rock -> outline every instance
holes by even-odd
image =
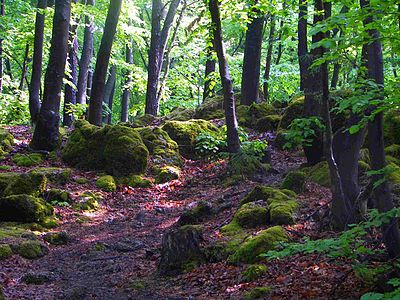
[[[282,188],[285,189],[291,190],[298,194],[303,193],[305,189],[306,175],[304,172],[298,171],[293,171],[291,172],[290,172],[286,175],[282,184]]]
[[[257,120],[253,128],[258,131],[261,132],[271,132],[276,131],[282,118],[280,115],[269,115],[258,119]]]
[[[228,257],[228,261],[232,263],[253,263],[263,259],[258,256],[260,255],[274,249],[275,244],[278,242],[287,242],[288,238],[287,234],[283,228],[279,226],[276,226],[271,228],[264,230],[260,232],[256,236],[249,238],[242,244],[239,247],[235,252],[235,253]]]
[[[81,195],[81,201],[73,206],[74,210],[93,211],[100,209],[98,208],[100,207],[98,202],[101,198],[101,196],[99,196],[91,192],[86,192]]]
[[[48,204],[42,199],[27,195],[21,194],[23,195],[16,195],[0,198],[0,222],[10,221],[17,222],[39,222],[47,216],[51,216],[53,214],[53,210],[52,206]]]
[[[170,137],[178,144],[180,153],[185,156],[189,158],[196,158],[195,152],[196,138],[200,133],[210,131],[218,132],[218,128],[210,122],[203,120],[190,120],[185,122],[177,121],[167,121],[162,129],[167,132]]]
[[[179,226],[190,225],[195,225],[200,223],[205,220],[209,217],[214,213],[212,205],[209,202],[205,201],[199,201],[192,207],[186,210],[185,211],[180,217],[178,221]]]
[[[310,181],[318,184],[325,187],[330,187],[331,183],[330,172],[328,164],[325,160],[312,167],[308,172],[308,180]]]
[[[13,254],[13,252],[10,246],[11,245],[5,244],[0,244],[0,261],[3,260],[4,260],[12,256]]]
[[[205,259],[204,254],[199,244],[203,241],[201,227],[197,226],[187,225],[171,231],[164,235],[162,243],[161,258],[158,268],[159,274],[168,276],[177,274],[197,266]]]
[[[108,192],[112,192],[116,191],[117,186],[113,177],[109,175],[107,175],[99,178],[96,182],[96,186],[104,191]]]
[[[6,129],[0,128],[0,160],[4,159],[6,155],[8,155],[12,149],[12,147],[14,144],[14,138]]]
[[[173,166],[163,166],[165,167],[157,168],[155,169],[156,177],[156,183],[160,184],[172,181],[178,179],[180,175],[180,170],[177,168]]]
[[[28,167],[40,165],[42,162],[43,164],[43,158],[42,154],[36,153],[31,153],[27,154],[15,154],[12,159],[13,159],[13,161],[17,166],[24,167]]]
[[[79,177],[75,179],[75,182],[82,185],[89,183],[89,180],[87,178],[81,177]]]
[[[176,107],[170,112],[166,118],[169,120],[180,121],[186,121],[195,118],[196,109],[195,111],[195,109],[180,107]]]
[[[217,119],[223,119],[225,116],[223,108],[223,105],[224,99],[222,95],[218,95],[210,98],[206,98],[205,100],[200,107],[196,109],[195,116],[196,119],[210,120]]]
[[[255,228],[259,226],[266,225],[268,221],[268,212],[266,203],[263,201],[256,201],[254,202],[247,203],[240,207],[238,211],[236,212],[234,217],[233,222],[237,222],[238,225],[244,228]]]
[[[41,220],[40,225],[47,229],[51,229],[55,228],[59,226],[59,222],[57,218],[53,216],[48,216],[46,217],[45,217]]]
[[[43,167],[41,168],[37,168],[31,171],[32,174],[37,174],[44,175],[50,183],[55,184],[63,185],[69,182],[70,182],[71,178],[72,170],[68,168],[61,168],[47,167]]]
[[[129,252],[133,252],[137,251],[146,247],[147,246],[143,243],[139,241],[131,240],[127,239],[126,240],[119,242],[116,243],[110,246],[112,250],[125,253]]]
[[[67,191],[59,189],[51,189],[46,192],[45,191],[44,198],[45,200],[50,203],[52,202],[65,203],[71,203],[72,199],[71,194]]]
[[[136,128],[151,126],[158,118],[154,116],[149,114],[144,114],[146,115],[135,117],[134,119],[131,123],[127,124],[129,127]]]
[[[242,272],[242,276],[244,281],[247,282],[251,282],[257,280],[267,273],[268,268],[264,265],[258,264],[253,264],[246,268],[246,270]]]
[[[279,124],[278,129],[285,130],[287,130],[294,119],[299,118],[303,118],[304,116],[304,102],[305,98],[306,97],[302,96],[297,98],[290,102],[289,106],[286,109]]]
[[[269,295],[271,292],[271,288],[267,287],[256,287],[247,292],[243,295],[243,300],[248,300],[263,299],[267,299]]]
[[[44,240],[45,241],[52,245],[67,245],[70,240],[70,238],[67,232],[63,231],[64,232],[53,232],[45,234],[43,238]]]
[[[25,283],[28,284],[38,285],[42,285],[46,283],[52,282],[54,279],[54,274],[50,272],[46,273],[45,272],[41,273],[32,273],[30,272],[22,276],[21,280]]]
[[[138,175],[132,175],[129,179],[128,184],[130,187],[137,188],[149,188],[153,186],[153,182],[151,180],[143,178],[142,176]]]
[[[25,174],[9,173],[0,173],[0,196],[7,196],[25,194],[33,196],[37,196],[45,191],[47,180],[45,176],[38,174],[33,174],[29,173]]]
[[[46,246],[41,243],[37,241],[31,240],[33,241],[25,241],[18,245],[17,249],[17,253],[21,256],[28,259],[36,259],[45,256],[48,252],[48,250]]]
[[[65,162],[75,167],[91,170],[103,170],[112,175],[117,177],[121,177],[143,173],[147,167],[148,151],[140,136],[135,129],[120,125],[110,126],[106,126],[102,128],[92,125],[85,121],[76,121],[75,127],[62,152],[62,157]]]

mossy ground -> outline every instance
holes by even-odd
[[[13,156],[13,160],[16,165],[22,167],[27,167],[36,166],[40,165],[43,161],[43,156],[40,154],[36,153],[32,153],[30,154],[16,154]]]
[[[96,182],[96,186],[104,191],[109,192],[114,192],[116,189],[117,188],[116,183],[113,177],[109,175],[107,175],[100,177]]]

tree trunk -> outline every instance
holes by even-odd
[[[77,87],[77,103],[83,104],[87,104],[87,98],[88,74],[90,67],[91,60],[93,56],[94,40],[93,34],[94,32],[94,23],[90,16],[86,16],[85,21],[85,25],[84,38],[81,58],[80,60],[78,80]],[[94,6],[95,0],[87,0],[86,5]]]
[[[300,74],[300,90],[304,92],[305,86],[306,76],[308,73],[308,69],[310,65],[309,61],[308,44],[307,40],[308,38],[307,21],[308,11],[308,7],[307,0],[299,0],[299,9],[298,32],[298,54]]]
[[[129,110],[131,94],[132,72],[132,71],[128,69],[125,74],[125,85],[123,91],[121,106],[121,122],[128,122],[129,118]],[[133,40],[131,40],[129,45],[126,45],[126,63],[130,65],[133,65],[133,55],[132,50]]]
[[[25,49],[24,59],[22,68],[21,77],[20,81],[19,90],[22,91],[24,87],[24,82],[26,77],[27,71],[28,66],[27,66],[29,58],[29,52],[30,46],[29,48],[29,43],[27,43]]]
[[[214,57],[214,49],[213,40],[211,37],[211,41],[209,41],[206,49],[207,57],[205,73],[205,81],[203,97],[203,102],[204,102],[206,98],[211,97],[213,96],[215,89],[215,85],[211,85],[212,77],[216,70],[216,61]]]
[[[47,6],[47,0],[38,0],[37,7],[39,9],[36,15],[35,29],[34,42],[34,48],[32,66],[32,71],[29,94],[29,102],[30,114],[32,123],[36,123],[40,108],[40,98],[41,82],[42,72],[43,50],[44,37],[45,19],[45,15],[41,13],[40,9],[45,9]]]
[[[379,14],[374,14],[373,8],[371,9],[369,0],[360,0],[360,5],[362,9],[370,14],[364,21],[364,25],[368,34],[372,41],[367,44],[367,61],[368,77],[378,85],[377,88],[381,89],[377,96],[379,100],[383,100],[384,96],[383,86],[384,84],[384,72],[382,48],[381,40],[379,31],[375,29],[367,29],[373,21],[373,16]],[[381,112],[375,116],[374,120],[369,122],[368,127],[368,132],[369,148],[371,159],[371,166],[372,170],[377,171],[384,169],[386,166],[386,162],[384,146],[383,129],[383,113]],[[374,188],[373,193],[374,199],[380,212],[386,212],[392,210],[394,206],[390,185],[385,179],[383,174],[372,175],[373,182],[383,181],[380,185]],[[400,256],[400,236],[398,218],[391,220],[389,224],[383,226],[383,236],[389,255],[394,258]],[[372,112],[376,107],[371,107]]]
[[[282,36],[283,34],[282,29],[284,25],[284,19],[285,18],[281,17],[279,31],[278,39],[279,43],[278,45],[277,56],[275,64],[278,65],[280,64],[281,59],[283,52],[283,47]],[[286,1],[283,1],[282,9],[284,10],[287,8],[287,4]]]
[[[248,26],[248,30],[246,31],[246,35],[244,55],[241,91],[241,104],[249,106],[253,103],[259,102],[259,89],[260,79],[261,57],[262,37],[263,39],[264,16],[256,16]],[[253,14],[260,14],[259,10],[253,10]]]
[[[69,25],[71,10],[71,0],[57,0],[55,3],[55,11],[54,15],[52,39],[50,51],[50,56],[47,71],[45,77],[45,85],[43,101],[38,118],[31,144],[31,148],[38,150],[45,150],[52,151],[58,146],[59,140],[59,126],[60,116],[59,116],[61,92],[63,81],[68,48]]]
[[[2,93],[3,89],[3,75],[4,71],[3,60],[3,54],[4,56],[3,49],[3,39],[0,39],[0,93]],[[5,15],[5,0],[1,0],[0,3],[0,17],[4,17]]]
[[[219,0],[209,0],[209,8],[211,15],[215,48],[217,53],[219,64],[219,69],[222,82],[224,97],[224,102],[225,114],[227,129],[227,133],[228,151],[231,153],[238,153],[240,150],[240,144],[238,132],[238,128],[235,109],[235,99],[228,63],[226,57],[225,48],[223,42],[222,33],[219,4]]]
[[[271,67],[273,49],[273,45],[275,36],[275,16],[271,16],[271,20],[269,36],[268,43],[268,49],[267,53],[265,70],[263,87],[264,97],[266,101],[269,101],[269,83]]]
[[[121,9],[122,0],[115,0],[110,2],[110,6],[109,7],[103,35],[97,58],[95,71],[93,75],[93,85],[89,108],[89,122],[94,125],[101,126],[102,124],[102,105],[104,97],[104,90],[107,72],[114,38]]]
[[[162,30],[161,29],[161,23],[163,6],[161,0],[153,0],[152,5],[152,24],[150,48],[149,53],[148,76],[146,98],[146,102],[145,113],[156,116],[159,110],[158,93],[158,88],[160,75],[169,34],[177,9],[180,3],[180,0],[173,0],[170,5],[168,11]]]
[[[77,91],[76,89],[78,73],[77,71],[78,67],[78,39],[76,35],[76,27],[71,29],[70,38],[70,42],[68,56],[68,62],[71,72],[69,75],[69,82],[71,83],[65,85],[64,108],[63,126],[71,127],[73,122],[73,114],[66,112],[71,109],[71,105],[75,105],[77,102]]]
[[[110,109],[112,108],[112,102],[114,94],[115,87],[116,81],[116,71],[117,69],[115,65],[112,65],[110,69],[110,74],[108,78],[105,86],[103,104]],[[109,124],[110,114],[104,115],[106,114],[102,113],[103,119],[103,123]]]

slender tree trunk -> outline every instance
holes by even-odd
[[[104,90],[107,72],[114,38],[121,9],[122,0],[112,0],[110,4],[104,29],[104,32],[101,43],[97,58],[95,71],[93,75],[93,85],[91,98],[89,108],[89,122],[100,127],[102,124],[102,105],[104,97]]]
[[[114,94],[115,87],[116,83],[116,73],[117,69],[115,65],[112,65],[110,69],[110,73],[105,86],[103,104],[104,102],[104,106],[107,106],[110,110],[112,109],[112,105]],[[106,114],[108,115],[103,114],[103,123],[109,124],[110,116],[111,115],[113,114]]]
[[[77,92],[76,87],[78,76],[78,47],[79,49],[78,43],[78,39],[76,35],[76,27],[71,29],[70,38],[70,42],[68,56],[68,62],[71,72],[69,75],[69,82],[71,83],[65,85],[64,108],[63,125],[71,128],[73,121],[73,114],[66,112],[71,109],[71,105],[75,105],[77,102]]]
[[[205,72],[205,81],[203,97],[203,102],[209,97],[213,96],[215,89],[215,85],[211,85],[212,79],[212,75],[215,73],[216,69],[216,61],[214,57],[214,45],[213,38],[211,38],[211,41],[209,41],[206,49],[207,57]]]
[[[91,98],[93,82],[93,70],[89,69],[88,71],[87,86],[87,92],[86,90],[87,98],[89,99]]]
[[[238,153],[240,150],[240,144],[238,132],[238,128],[235,109],[235,99],[228,63],[226,57],[225,48],[223,42],[222,33],[219,4],[219,0],[209,0],[209,8],[211,15],[215,48],[217,53],[219,64],[219,69],[222,82],[224,97],[225,116],[226,120],[227,130],[228,152],[232,153]]]
[[[86,16],[85,21],[85,25],[84,38],[81,58],[80,60],[80,64],[77,87],[77,103],[83,104],[87,104],[87,98],[88,74],[90,67],[90,63],[93,56],[94,43],[94,39],[93,35],[94,31],[94,23],[90,16]],[[96,0],[87,0],[86,5],[90,6],[94,6]]]
[[[264,97],[266,101],[269,101],[269,83],[271,67],[273,50],[273,46],[275,35],[275,16],[271,16],[271,20],[269,36],[268,43],[268,49],[267,53],[265,70],[264,75],[264,80],[263,87]]]
[[[71,0],[56,0],[55,5],[55,11],[53,24],[52,43],[51,41],[50,56],[47,71],[45,77],[45,85],[43,101],[38,118],[31,144],[31,148],[38,150],[45,150],[52,151],[58,146],[59,138],[59,124],[60,118],[59,114],[60,108],[60,99],[65,69],[68,47],[69,26],[71,10]]]
[[[24,87],[24,82],[26,77],[28,65],[29,56],[29,52],[30,48],[29,43],[27,43],[25,49],[24,59],[22,68],[21,77],[20,81],[19,90],[22,91]]]
[[[4,61],[6,68],[7,75],[9,76],[11,80],[13,80],[13,76],[10,62],[9,58],[5,58]]]
[[[259,102],[259,88],[260,80],[261,58],[261,51],[263,34],[264,20],[265,20],[264,16],[256,16],[248,26],[248,30],[246,31],[246,35],[244,55],[241,91],[241,104],[248,106],[255,102]],[[260,14],[260,12],[254,9],[253,14]]]
[[[284,24],[284,19],[285,18],[281,17],[279,29],[278,41],[279,41],[277,53],[277,56],[275,64],[277,65],[281,64],[280,63],[283,52],[283,40],[282,42],[283,31],[282,31]],[[285,10],[287,7],[287,5],[286,1],[283,1],[282,9]]]
[[[382,48],[381,40],[379,31],[375,29],[366,29],[367,32],[372,41],[367,44],[367,61],[368,77],[377,84],[377,96],[379,100],[383,100],[384,96],[383,86],[384,84],[384,72]],[[371,159],[371,166],[372,170],[377,171],[384,169],[386,166],[386,162],[384,146],[383,129],[383,112],[376,115],[373,121],[370,121],[368,125],[368,132],[369,148]],[[371,179],[375,182],[382,180],[384,181],[373,190],[373,195],[379,211],[384,212],[391,211],[394,207],[393,200],[390,186],[382,174],[373,175]],[[396,258],[400,256],[400,236],[398,219],[392,219],[390,223],[383,226],[383,238],[389,254],[391,257]],[[369,0],[360,0],[360,5],[363,10],[368,13],[368,17],[364,21],[364,26],[368,28],[373,21],[374,11],[371,7]],[[376,107],[371,107],[372,112]]]
[[[125,85],[123,91],[121,105],[121,122],[128,122],[129,118],[129,110],[131,94],[132,72],[132,71],[128,69],[125,74]],[[130,44],[126,46],[126,63],[130,65],[133,65],[133,55],[132,50],[133,40],[131,40]]]
[[[32,67],[32,72],[30,85],[29,98],[29,102],[30,114],[32,123],[36,123],[40,108],[41,81],[42,73],[43,49],[44,37],[45,19],[45,15],[41,13],[40,9],[45,9],[47,6],[47,0],[38,0],[37,7],[39,9],[36,15],[35,31],[34,42],[34,47]]]
[[[299,0],[299,9],[298,32],[298,54],[300,73],[300,90],[304,92],[306,78],[308,73],[308,69],[310,65],[309,61],[308,44],[307,40],[308,36],[307,21],[308,11],[308,7],[307,0]]]
[[[4,71],[3,60],[4,60],[3,55],[4,55],[3,50],[3,39],[0,39],[0,93],[2,93],[3,89],[3,75]],[[0,17],[4,17],[5,15],[5,0],[0,0]]]
[[[161,29],[162,12],[163,8],[161,0],[153,0],[152,5],[152,24],[150,48],[149,53],[148,76],[146,98],[146,104],[145,113],[156,116],[159,110],[158,93],[158,88],[161,70],[163,62],[166,46],[173,21],[178,7],[180,3],[180,0],[172,0],[167,13],[162,30]]]
[[[108,115],[108,119],[106,123],[110,125],[112,124],[113,110],[113,105],[115,93],[116,85],[116,81],[115,79],[114,83],[109,100],[109,104],[110,114]]]

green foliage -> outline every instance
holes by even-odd
[[[394,278],[388,281],[389,285],[393,286],[394,290],[391,292],[383,293],[385,294],[379,293],[368,293],[364,294],[361,298],[361,300],[384,300],[395,299],[399,299],[400,295],[400,278]]]
[[[283,148],[290,149],[294,148],[297,146],[311,146],[313,140],[321,131],[325,130],[325,126],[322,122],[319,117],[313,117],[309,118],[302,118],[296,119],[290,124],[289,129],[285,137],[287,141]]]
[[[87,104],[83,104],[77,103],[76,104],[68,103],[65,108],[65,112],[70,115],[73,115],[74,119],[80,119],[85,115],[88,108],[88,106]]]

